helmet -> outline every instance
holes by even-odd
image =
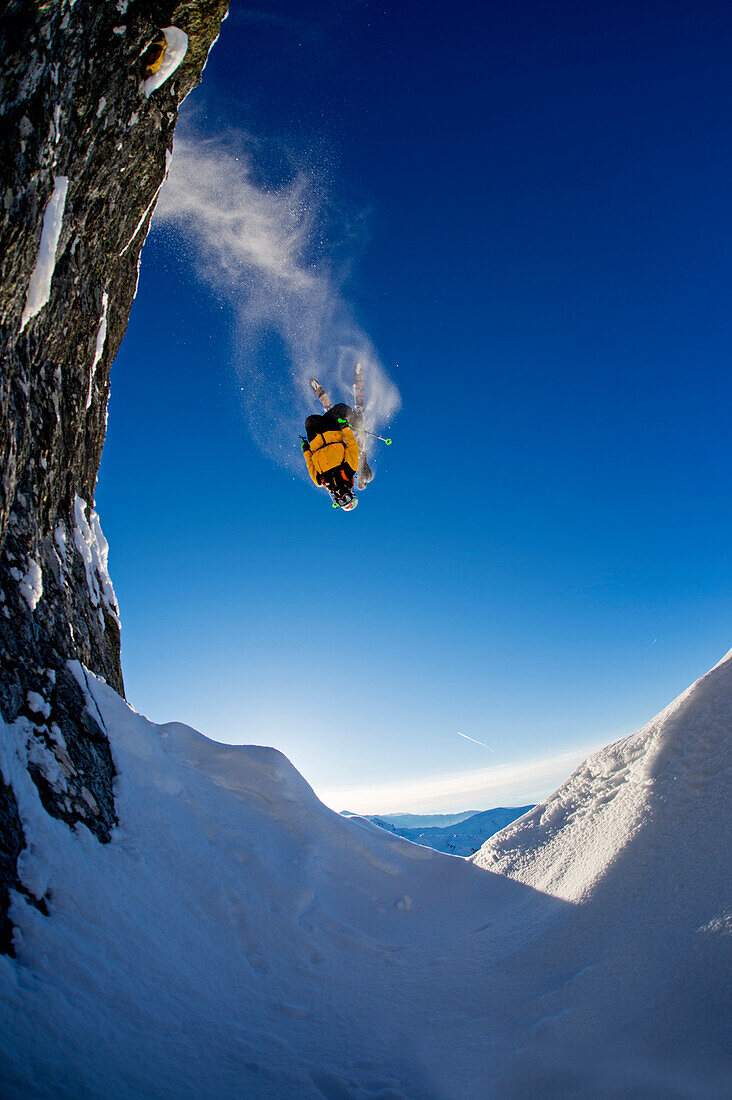
[[[358,499],[355,494],[351,494],[351,498],[350,501],[342,503],[339,505],[342,509],[346,511],[350,511],[356,508],[358,504]]]

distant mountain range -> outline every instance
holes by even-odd
[[[392,814],[388,819],[372,815],[363,815],[369,820],[381,828],[414,842],[444,853],[464,857],[471,856],[480,849],[486,840],[534,808],[532,804],[524,807],[496,808],[484,811],[469,811],[455,815],[426,815]],[[343,816],[358,816],[345,812]]]
[[[377,823],[388,822],[388,829],[393,832],[392,825],[395,829],[430,828],[437,828],[446,827],[463,821],[482,811],[468,810],[455,814],[441,814],[423,815],[404,813],[400,813],[385,815],[372,815],[356,814],[351,811],[341,811],[341,815],[345,817],[353,817],[360,816]]]
[[[440,828],[459,823],[482,811],[468,810],[458,814],[443,814],[421,815],[402,813],[386,815],[386,819],[395,826],[400,829],[425,828]]]

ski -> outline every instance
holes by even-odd
[[[332,407],[333,403],[321,384],[314,378],[310,378],[309,381],[311,387],[326,412]]]
[[[373,473],[367,460],[364,432],[352,426],[359,450],[358,486],[361,490],[373,479]],[[363,424],[365,401],[363,371],[360,363],[356,363],[354,378],[354,409],[358,423]],[[333,403],[329,396],[317,379],[309,378],[309,384],[326,412],[332,408]]]
[[[359,451],[358,484],[360,491],[373,479],[373,473],[369,465],[366,453],[364,431],[354,429]],[[355,365],[354,382],[354,408],[358,424],[363,426],[365,407],[365,397],[363,369],[358,361]]]

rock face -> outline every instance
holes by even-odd
[[[104,725],[84,686],[84,665],[123,694],[118,608],[106,568],[106,543],[93,508],[95,485],[105,434],[110,367],[123,337],[136,288],[140,252],[167,168],[180,102],[197,83],[229,0],[186,0],[180,3],[116,0],[98,4],[42,0],[6,6],[0,67],[0,133],[4,155],[0,171],[0,254],[4,268],[0,293],[0,706],[6,749],[23,758],[48,812],[73,826],[82,822],[103,842],[116,822],[113,791],[114,767]],[[16,867],[25,839],[8,775],[0,772],[0,950],[12,951],[8,905],[10,889],[24,891]],[[143,54],[162,29],[168,42],[159,70],[150,77]]]

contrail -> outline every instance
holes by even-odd
[[[481,742],[458,731],[458,735],[477,744],[478,744],[492,752],[494,751],[493,749]]]

